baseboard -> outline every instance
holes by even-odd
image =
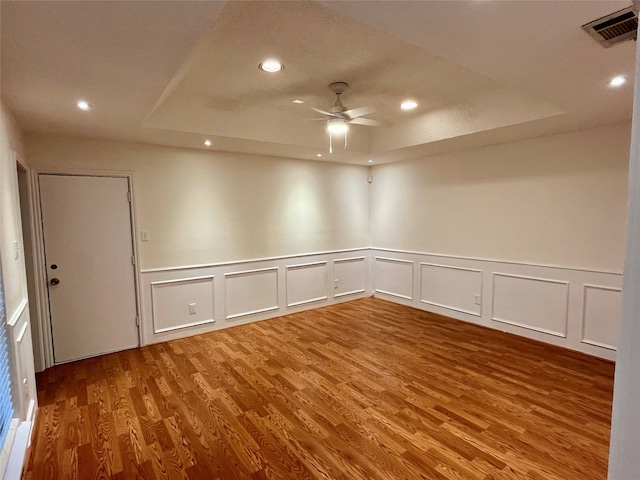
[[[21,478],[22,472],[27,451],[28,451],[33,423],[32,421],[26,421],[21,423],[17,429],[7,467],[5,471],[4,480],[17,480]]]

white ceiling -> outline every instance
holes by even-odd
[[[25,132],[42,132],[204,149],[203,139],[211,138],[213,150],[255,153],[314,160],[322,153],[322,160],[365,164],[368,158],[378,163],[631,120],[635,41],[605,50],[583,31],[580,25],[630,5],[630,1],[473,1],[283,1],[173,2],[169,1],[71,2],[0,2],[1,98]],[[348,109],[371,105],[376,110],[370,117],[384,122],[384,127],[351,126],[346,151],[340,141],[330,156],[324,121],[308,121],[319,116],[309,108],[329,109],[335,99],[327,84],[344,80],[352,86],[342,97]],[[256,66],[267,57],[276,57],[286,65],[278,75],[261,72]],[[608,88],[607,81],[615,75],[625,75],[630,81],[620,89]],[[412,112],[401,112],[398,103],[411,96],[420,106]],[[74,104],[84,98],[94,107],[90,112],[79,111]]]

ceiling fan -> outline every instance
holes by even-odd
[[[334,82],[329,85],[329,89],[336,95],[336,101],[329,111],[322,110],[312,107],[313,110],[326,116],[327,123],[327,127],[330,137],[330,153],[332,153],[332,134],[345,134],[345,149],[347,144],[346,135],[349,124],[363,125],[368,126],[379,126],[382,124],[375,120],[363,117],[375,111],[372,107],[363,107],[352,109],[348,109],[341,103],[341,96],[349,87],[349,83],[341,82]]]

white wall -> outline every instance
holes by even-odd
[[[374,167],[371,197],[371,240],[372,246],[468,257],[548,264],[621,272],[624,255],[630,124],[622,124],[601,128],[434,156],[423,159]]]
[[[630,124],[623,124],[434,156],[419,160],[373,167],[371,198],[372,286],[377,296],[463,320],[614,360],[620,332],[622,267],[624,257]]]
[[[133,171],[136,216],[138,229],[149,231],[150,241],[139,243],[142,269],[183,266],[363,247],[368,244],[369,208],[367,170],[363,167],[234,154],[48,136],[32,136],[27,139],[29,162],[33,169],[44,169]]]
[[[630,149],[628,219],[628,230],[624,270],[620,348],[615,371],[611,426],[608,479],[612,480],[640,478],[640,458],[638,451],[640,440],[640,379],[638,369],[640,363],[640,298],[637,294],[640,289],[640,102],[640,49],[636,47],[635,80],[632,132],[632,137]],[[635,8],[640,7],[640,2],[634,0]]]
[[[12,366],[12,388],[16,421],[14,424],[17,429],[11,431],[0,454],[0,476],[4,473],[8,463],[11,446],[16,444],[13,454],[16,461],[21,462],[30,428],[37,397],[30,326],[29,307],[22,236],[16,164],[15,155],[24,153],[24,148],[20,134],[12,118],[2,105],[0,111],[0,251],[2,258],[2,265],[11,360]]]
[[[138,241],[141,277],[141,336],[144,345],[361,297],[368,293],[369,276],[368,261],[369,196],[368,169],[364,167],[152,146],[50,136],[28,137],[28,157],[35,171],[132,171],[137,228],[148,232],[150,241]]]
[[[359,297],[371,291],[387,299],[606,358],[615,359],[620,321],[620,296],[625,227],[629,125],[623,124],[428,157],[420,160],[364,168],[352,166],[51,136],[30,136],[27,141],[29,162],[35,170],[100,171],[133,171],[137,229],[149,231],[150,242],[137,242],[140,249],[142,341],[151,343]],[[351,257],[365,258],[357,263],[344,262]],[[197,303],[196,313],[189,313],[189,304]]]
[[[0,192],[1,217],[0,230],[2,234],[0,238],[0,252],[2,253],[3,271],[5,282],[5,297],[7,313],[11,319],[11,313],[16,311],[26,295],[26,278],[24,262],[22,256],[14,259],[14,242],[22,243],[22,239],[19,200],[17,185],[17,171],[15,153],[24,155],[24,147],[21,135],[9,113],[2,107],[0,155],[1,155],[0,174],[2,188]]]

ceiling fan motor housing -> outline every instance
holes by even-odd
[[[339,118],[348,119],[346,115],[340,115],[348,109],[342,104],[340,97],[350,86],[345,82],[334,82],[329,85],[330,90],[336,95],[336,100],[330,111],[332,115]]]
[[[340,82],[334,82],[329,85],[330,90],[337,95],[341,95],[343,93],[349,88],[349,84],[348,83],[339,81]]]

